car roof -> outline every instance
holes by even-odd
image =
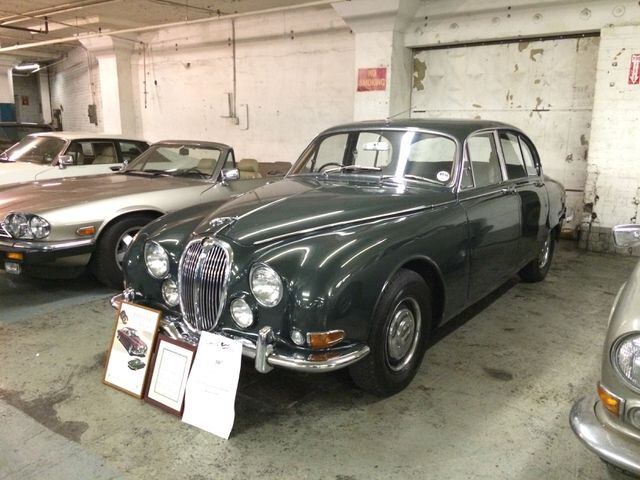
[[[66,140],[98,139],[110,139],[123,140],[138,141],[148,143],[146,140],[133,136],[129,136],[117,134],[107,134],[88,132],[66,131],[54,131],[52,132],[40,132],[31,134],[31,136],[46,137],[54,137]]]
[[[333,127],[324,131],[323,134],[349,130],[397,128],[403,129],[408,128],[412,128],[428,130],[453,136],[462,142],[471,134],[480,130],[496,128],[505,128],[520,131],[517,127],[501,122],[489,120],[471,119],[437,119],[407,119],[373,120],[349,123]]]

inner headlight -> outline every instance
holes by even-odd
[[[279,303],[283,295],[283,286],[281,278],[274,269],[264,264],[258,264],[253,267],[250,274],[250,285],[252,293],[260,305],[267,307],[274,307]]]
[[[144,253],[145,262],[148,272],[155,278],[160,279],[164,278],[168,274],[170,265],[169,256],[165,249],[161,245],[154,241],[149,241],[145,244]]]
[[[4,225],[9,234],[14,238],[27,239],[42,239],[46,237],[50,234],[50,226],[48,222],[40,216],[20,213],[12,213],[7,216],[4,221]]]
[[[637,388],[640,388],[640,334],[636,334],[627,337],[619,343],[615,355],[615,359],[618,370],[627,381]]]
[[[163,298],[169,307],[176,307],[179,303],[179,297],[178,286],[176,282],[172,278],[168,278],[162,283],[161,290]]]

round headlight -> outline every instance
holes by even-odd
[[[41,217],[34,215],[29,221],[29,226],[32,234],[34,238],[39,239],[45,238],[49,235],[50,231],[50,225],[46,220]]]
[[[251,290],[258,303],[266,307],[275,307],[280,301],[283,294],[283,285],[280,276],[270,267],[260,263],[252,268],[250,276],[250,284]]]
[[[149,272],[154,278],[161,279],[165,277],[168,273],[170,264],[168,255],[165,249],[156,242],[150,241],[145,244],[144,255],[146,265]]]
[[[17,238],[30,238],[32,235],[28,222],[26,215],[19,213],[10,214],[5,218],[4,225],[7,230],[12,237]]]
[[[242,298],[238,298],[233,300],[230,306],[231,315],[235,323],[242,328],[247,328],[253,323],[254,319],[252,310],[248,303]]]
[[[169,278],[163,282],[161,288],[162,294],[164,301],[171,307],[176,307],[179,303],[179,296],[177,283],[173,279]]]
[[[618,370],[627,381],[637,388],[640,388],[640,335],[632,335],[619,342],[615,355],[615,359]]]

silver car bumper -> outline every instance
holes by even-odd
[[[637,442],[627,437],[623,434],[605,425],[599,420],[595,410],[599,402],[594,396],[587,396],[577,401],[572,407],[570,415],[570,424],[577,437],[591,450],[603,460],[635,475],[640,476],[640,453]]]
[[[275,334],[270,326],[265,326],[259,330],[256,341],[241,337],[235,336],[223,331],[215,332],[241,342],[243,346],[243,356],[253,359],[256,370],[261,373],[267,373],[276,367],[307,373],[323,373],[344,368],[358,361],[370,353],[369,346],[362,344],[354,344],[347,346],[334,348],[330,351],[320,352],[309,355],[293,351],[283,351],[277,347]],[[135,296],[131,291],[120,294],[111,298],[112,308],[119,309],[122,301]],[[168,322],[162,322],[164,333],[176,338],[181,338],[181,332]]]
[[[5,247],[15,251],[27,251],[50,252],[89,246],[95,242],[94,238],[87,239],[67,240],[54,242],[36,241],[20,240],[0,238],[0,247]]]

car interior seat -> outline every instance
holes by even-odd
[[[259,164],[256,159],[243,159],[238,162],[237,167],[239,171],[239,179],[256,179],[263,178],[259,170]]]
[[[94,165],[99,165],[112,164],[117,163],[117,156],[113,145],[106,145],[96,152],[95,160],[91,163]]]

